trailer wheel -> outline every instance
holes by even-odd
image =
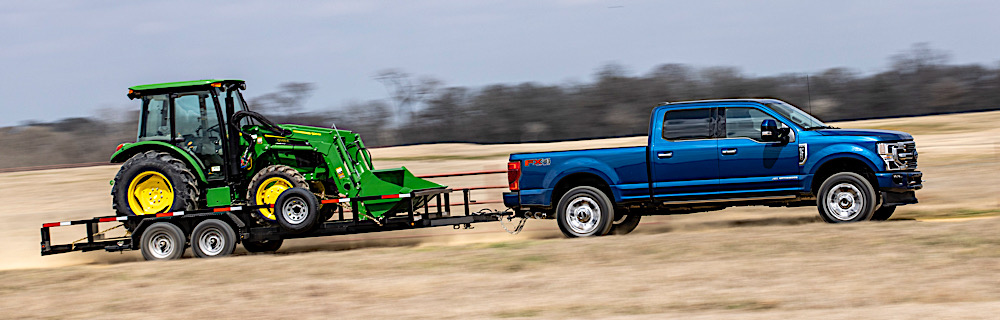
[[[276,219],[281,227],[289,233],[298,234],[310,231],[317,225],[320,214],[318,208],[318,202],[315,196],[308,189],[300,188],[293,188],[285,191],[278,196],[274,209]]]
[[[231,226],[221,220],[215,219],[208,219],[199,223],[194,229],[191,235],[191,248],[194,255],[199,258],[210,258],[228,256],[234,251],[235,247],[236,235]]]
[[[821,217],[828,223],[842,223],[866,221],[870,220],[875,210],[876,202],[875,190],[867,179],[855,173],[843,172],[832,175],[824,181],[819,190],[817,198],[817,206]]]
[[[609,234],[616,235],[623,235],[627,234],[631,232],[636,228],[640,221],[642,215],[636,214],[627,214],[618,220],[614,221]]]
[[[249,252],[253,253],[268,252],[273,252],[278,250],[281,246],[283,242],[282,238],[277,240],[251,241],[244,241],[243,244],[244,248]]]
[[[610,201],[603,192],[595,188],[587,186],[580,186],[570,190],[560,199],[557,209],[557,218],[560,229],[566,237],[585,237],[606,235],[611,229],[614,215],[613,208]]]
[[[145,260],[170,260],[182,258],[186,244],[183,231],[175,225],[167,222],[158,222],[151,225],[142,232],[141,240],[141,252]]]
[[[874,212],[872,216],[871,221],[886,221],[891,217],[895,210],[897,206],[882,206]]]

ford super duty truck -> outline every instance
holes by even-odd
[[[917,152],[911,135],[898,131],[841,129],[829,126],[786,102],[770,99],[727,99],[668,103],[655,107],[651,113],[647,146],[535,153],[510,154],[508,166],[509,192],[504,192],[503,203],[518,215],[526,217],[556,219],[561,230],[568,238],[628,233],[638,225],[641,216],[711,211],[733,206],[761,205],[770,206],[816,206],[824,221],[835,223],[889,219],[896,206],[916,203],[915,190],[922,188],[922,173],[917,170]]]

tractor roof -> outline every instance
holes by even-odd
[[[213,83],[228,82],[243,83],[245,80],[233,79],[205,79],[203,80],[198,80],[175,82],[140,85],[129,87],[130,90],[139,91],[143,90],[175,88],[208,85]]]
[[[176,89],[209,86],[209,85],[227,83],[238,84],[242,90],[245,80],[233,79],[206,79],[202,80],[198,80],[174,82],[140,85],[129,87],[129,98],[133,99],[143,95],[139,92],[143,92],[146,94],[150,94],[162,92],[167,92],[176,91],[172,89]],[[219,87],[221,85],[214,85],[215,87]]]

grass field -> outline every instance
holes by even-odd
[[[479,224],[474,230],[431,229],[289,241],[276,255],[249,255],[240,249],[234,257],[214,260],[188,259],[158,263],[142,262],[139,253],[74,253],[42,258],[38,254],[38,228],[41,223],[111,214],[108,182],[118,169],[109,166],[0,174],[0,241],[6,244],[0,248],[0,318],[108,318],[122,316],[167,318],[709,318],[991,318],[1000,313],[1000,218],[1000,159],[998,155],[1000,112],[981,113],[838,123],[840,127],[897,129],[914,133],[920,153],[920,170],[925,173],[925,189],[918,192],[921,203],[900,208],[890,222],[837,225],[820,224],[814,208],[745,207],[691,215],[646,217],[633,235],[586,239],[562,239],[553,221],[529,221],[523,234],[510,237],[495,224]],[[569,142],[508,145],[443,144],[373,149],[377,167],[405,166],[418,174],[504,168],[507,153],[514,152],[643,145],[644,137]],[[433,179],[455,187],[505,184],[505,175]],[[475,192],[478,200],[499,199],[500,189]],[[64,233],[82,234],[82,230],[65,227]],[[69,234],[55,240],[71,242]]]

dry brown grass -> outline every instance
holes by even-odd
[[[913,132],[921,151],[921,169],[929,180],[918,194],[921,204],[900,208],[894,222],[845,225],[818,224],[814,208],[737,208],[711,213],[647,218],[633,235],[592,239],[563,239],[552,221],[529,221],[524,234],[510,237],[493,224],[480,224],[475,230],[459,231],[443,228],[289,241],[277,255],[248,255],[239,249],[236,257],[214,260],[187,259],[162,263],[145,263],[137,253],[79,253],[38,257],[38,226],[47,222],[111,214],[108,182],[118,168],[98,167],[0,174],[0,243],[0,308],[3,318],[81,318],[131,316],[162,318],[327,318],[665,318],[925,318],[932,315],[954,318],[988,318],[1000,312],[1000,239],[998,232],[1000,207],[997,144],[999,112],[870,121],[836,124],[843,127],[888,128]],[[377,167],[405,166],[418,173],[503,169],[507,153],[514,152],[643,145],[645,137],[557,143],[483,146],[453,144],[373,149]],[[451,186],[504,185],[504,175],[434,179]],[[475,192],[476,199],[497,199],[500,189]],[[76,240],[60,232],[56,241]],[[53,230],[83,234],[68,227]]]

